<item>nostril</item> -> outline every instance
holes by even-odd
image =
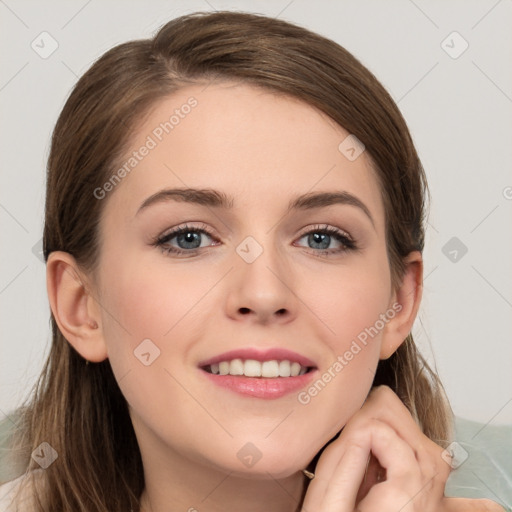
[[[242,314],[246,314],[250,312],[250,309],[248,308],[242,307],[241,309],[240,307],[240,311]]]

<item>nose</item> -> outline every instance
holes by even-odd
[[[253,260],[245,258],[242,251],[234,255],[235,263],[234,268],[230,275],[226,308],[229,317],[247,322],[264,324],[275,323],[288,323],[294,318],[297,312],[297,303],[298,299],[293,284],[294,280],[292,270],[275,248],[270,246],[260,246],[264,250]]]

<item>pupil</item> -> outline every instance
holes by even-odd
[[[329,246],[330,240],[330,236],[325,234],[315,233],[311,236],[313,237],[313,241],[315,244],[319,244],[322,246],[316,248],[327,249]]]
[[[197,244],[193,247],[186,246],[185,248],[192,248],[192,249],[200,247],[199,233],[188,232],[182,234],[178,237],[178,241],[183,241],[185,245],[186,244],[195,244],[193,243],[199,241],[199,242],[198,246]]]

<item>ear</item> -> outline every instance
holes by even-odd
[[[50,252],[47,263],[47,289],[51,309],[60,331],[66,339],[82,357],[89,361],[98,362],[105,360],[108,356],[100,322],[101,316],[97,303],[86,286],[86,277],[80,270],[74,258],[68,253],[61,251]]]
[[[401,284],[393,293],[389,311],[393,311],[397,314],[387,322],[382,339],[380,358],[385,359],[389,358],[399,347],[403,343],[410,332],[419,309],[422,295],[423,265],[422,254],[418,251],[412,251],[405,260],[406,268]]]

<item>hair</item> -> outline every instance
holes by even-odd
[[[45,261],[52,251],[67,251],[85,271],[94,271],[99,258],[99,225],[105,201],[94,199],[94,190],[110,179],[140,122],[160,100],[188,85],[220,80],[240,82],[303,101],[324,113],[364,143],[380,187],[385,210],[386,241],[393,287],[398,285],[405,271],[405,257],[413,251],[423,251],[425,214],[428,189],[425,175],[405,121],[393,100],[371,72],[349,52],[335,42],[289,22],[244,12],[198,12],[171,20],[152,38],[121,43],[103,54],[76,83],[58,119],[52,137],[48,163],[43,248]],[[47,442],[58,452],[58,461],[44,471],[45,492],[37,496],[38,511],[113,512],[139,511],[144,482],[142,460],[125,400],[114,377],[109,360],[88,365],[63,336],[51,314],[52,345],[40,377],[27,403],[19,408],[20,417],[16,444],[26,473],[38,467],[29,455],[41,442]],[[410,334],[390,358],[379,362],[373,385],[387,385],[400,397],[426,436],[440,444],[447,444],[451,432],[453,417],[440,380],[420,354]],[[313,471],[318,455],[308,469]]]

